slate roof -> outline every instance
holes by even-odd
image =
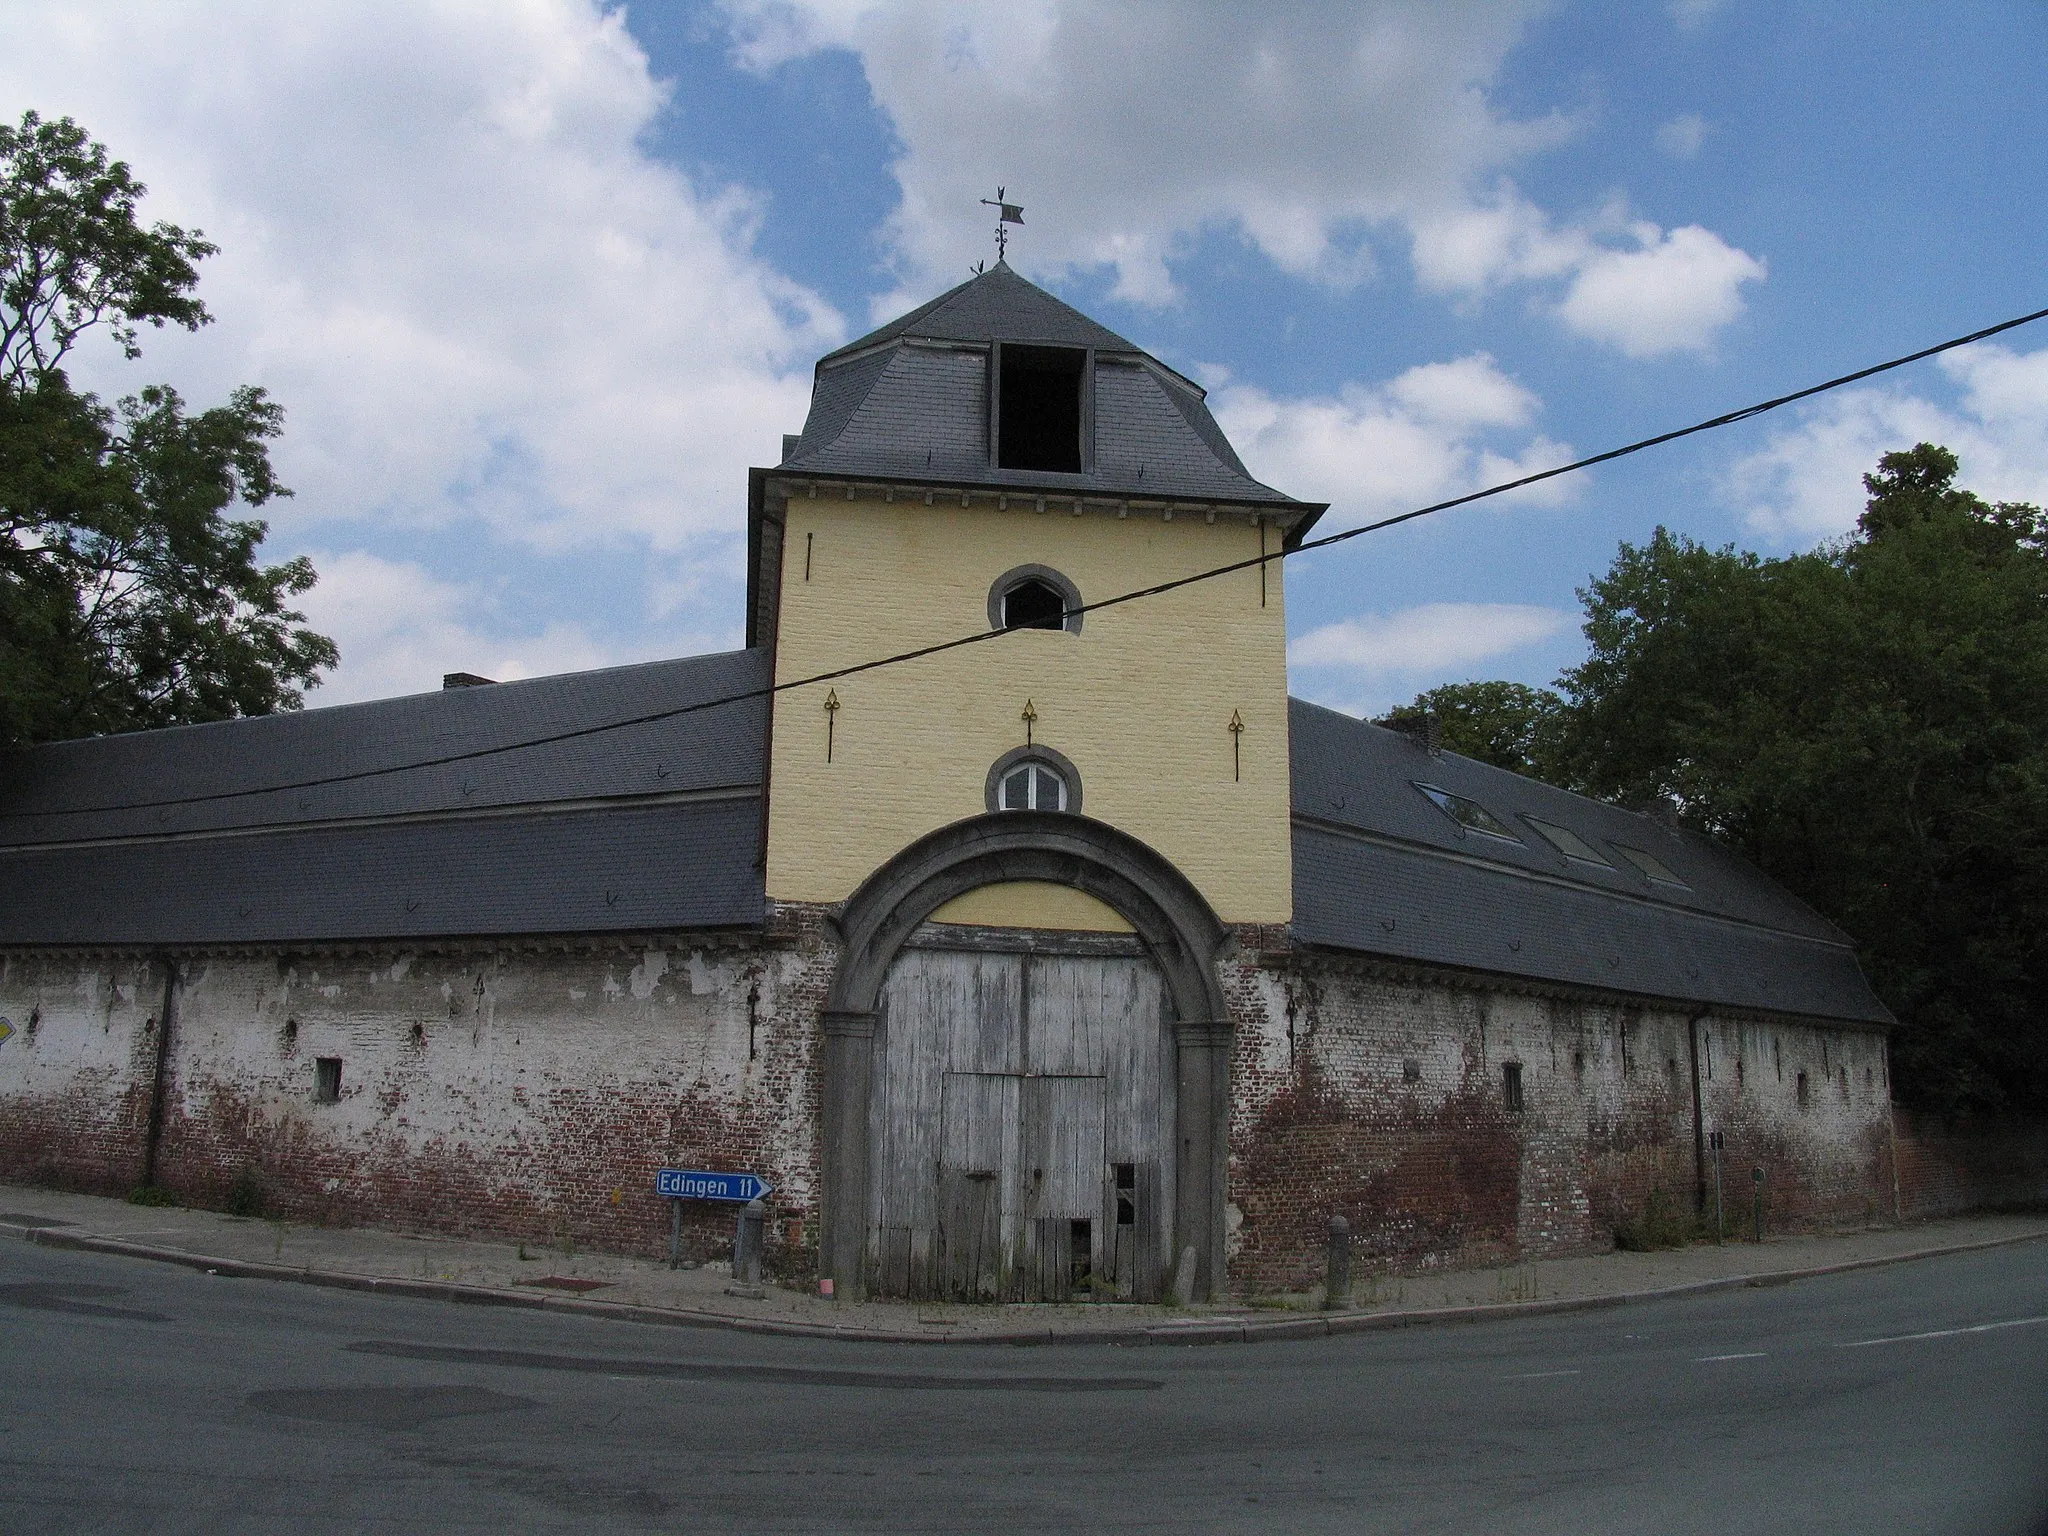
[[[1295,935],[1300,943],[1664,999],[1807,1015],[1881,1025],[1893,1022],[1864,979],[1846,935],[1739,857],[1705,837],[1448,752],[1435,757],[1411,737],[1297,699],[1290,701]],[[1519,842],[1465,829],[1418,791],[1417,782],[1475,801],[1519,835]],[[1570,829],[1607,862],[1605,867],[1561,854],[1529,823],[1531,817]],[[1623,846],[1648,852],[1683,885],[1653,882],[1619,851]]]
[[[49,744],[0,763],[0,944],[180,944],[590,932],[759,925],[765,909],[759,863],[766,700],[758,698],[627,726],[617,723],[766,686],[770,662],[763,651],[741,651],[213,724]]]
[[[766,687],[767,653],[748,650],[209,725],[50,744],[0,762],[0,945],[299,943],[759,927],[766,913],[759,857],[766,701],[758,697],[652,721],[640,718]],[[1407,736],[1292,700],[1294,935],[1302,944],[1647,997],[1886,1024],[1845,935],[1713,841],[1449,753],[1433,756]],[[1462,829],[1414,788],[1417,781],[1478,802],[1520,836],[1517,842]],[[1535,832],[1530,816],[1572,829],[1608,866],[1566,858]],[[1684,883],[1654,884],[1618,851],[1644,849]]]
[[[1018,274],[1001,260],[994,267],[822,358],[819,365],[821,371],[841,359],[902,337],[986,343],[997,340],[1075,347],[1136,354],[1140,348]]]
[[[1211,414],[1200,387],[999,262],[996,267],[820,360],[806,427],[779,467],[783,472],[1132,498],[1235,503],[1306,515],[1302,527],[1323,507],[1297,501],[1251,477]],[[988,430],[988,367],[994,342],[1094,349],[1092,464],[1080,473],[1003,469],[994,465]]]

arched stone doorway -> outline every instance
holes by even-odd
[[[1126,1011],[1155,997],[1160,1025],[1153,1069],[1171,1144],[1160,1145],[1160,1189],[1172,1195],[1157,1216],[1158,1248],[1169,1256],[1193,1249],[1195,1295],[1220,1293],[1231,1027],[1215,966],[1228,932],[1185,876],[1148,846],[1098,821],[1065,812],[1011,812],[969,819],[938,830],[906,848],[862,884],[841,910],[842,957],[824,1011],[822,1267],[844,1294],[863,1295],[878,1278],[890,1289],[911,1270],[909,1225],[894,1254],[877,1219],[903,1198],[877,1186],[878,1162],[875,1132],[878,1071],[893,1070],[906,1054],[890,1051],[883,999],[900,956],[922,923],[945,902],[984,886],[1020,882],[1069,885],[1106,904],[1131,924],[1136,944],[1125,960],[1121,979],[1098,966],[1076,985],[1097,988],[1096,1011],[1120,1005],[1099,989],[1123,987]],[[1081,1071],[1033,1075],[1023,1052],[1029,1005],[1006,1012],[1009,982],[997,976],[973,1028],[1010,1029],[1019,1049],[953,1089],[957,1121],[964,1128],[993,1114],[1004,1136],[1027,1136],[1031,1115],[1054,1136],[1080,1125],[1085,1157],[1090,1117],[1108,1113],[1106,1074]],[[1011,1200],[960,1185],[970,1173],[1004,1177],[998,1158],[972,1150],[977,1130],[957,1132],[951,1188],[936,1170],[930,1192],[933,1211],[949,1200],[953,1222],[1016,1220],[1011,1233],[1049,1267],[1043,1245],[1055,1228],[1023,1226],[1024,1221],[1061,1222],[1073,1195]],[[947,1270],[927,1253],[923,1273],[957,1290],[979,1286],[981,1260],[958,1257],[969,1244],[956,1232]],[[1113,1159],[1101,1170],[1107,1221],[1120,1171]],[[980,968],[993,974],[1015,964],[1019,993],[1025,985],[1021,963],[992,957]],[[997,1291],[1031,1295],[1040,1287],[1026,1277]],[[944,1083],[927,1092],[944,1112]],[[1156,1267],[1150,1286],[1164,1284],[1164,1266]],[[1016,1177],[1029,1175],[1013,1148]],[[1072,1169],[1052,1177],[1087,1182]],[[1096,1088],[1074,1080],[1105,1077]]]

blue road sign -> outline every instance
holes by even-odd
[[[764,1197],[773,1187],[755,1174],[687,1170],[661,1169],[657,1175],[657,1195],[667,1198],[712,1200],[744,1203]]]

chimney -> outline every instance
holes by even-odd
[[[496,680],[466,672],[458,671],[444,674],[442,685],[443,690],[494,685]]]
[[[1442,756],[1442,719],[1434,711],[1418,716],[1407,716],[1389,719],[1384,722],[1388,727],[1403,734],[1434,757]]]
[[[1670,830],[1681,830],[1679,802],[1671,794],[1663,793],[1634,803],[1630,808],[1637,813]]]

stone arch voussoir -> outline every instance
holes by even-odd
[[[1220,1020],[1228,1013],[1215,966],[1228,932],[1201,894],[1177,868],[1145,843],[1104,823],[1080,815],[1056,812],[1005,812],[955,822],[912,843],[869,877],[845,903],[838,918],[845,949],[826,1005],[829,1013],[871,1013],[890,964],[903,943],[936,910],[955,897],[989,884],[1030,881],[1070,886],[1102,901],[1129,921],[1163,973],[1179,1019]]]

